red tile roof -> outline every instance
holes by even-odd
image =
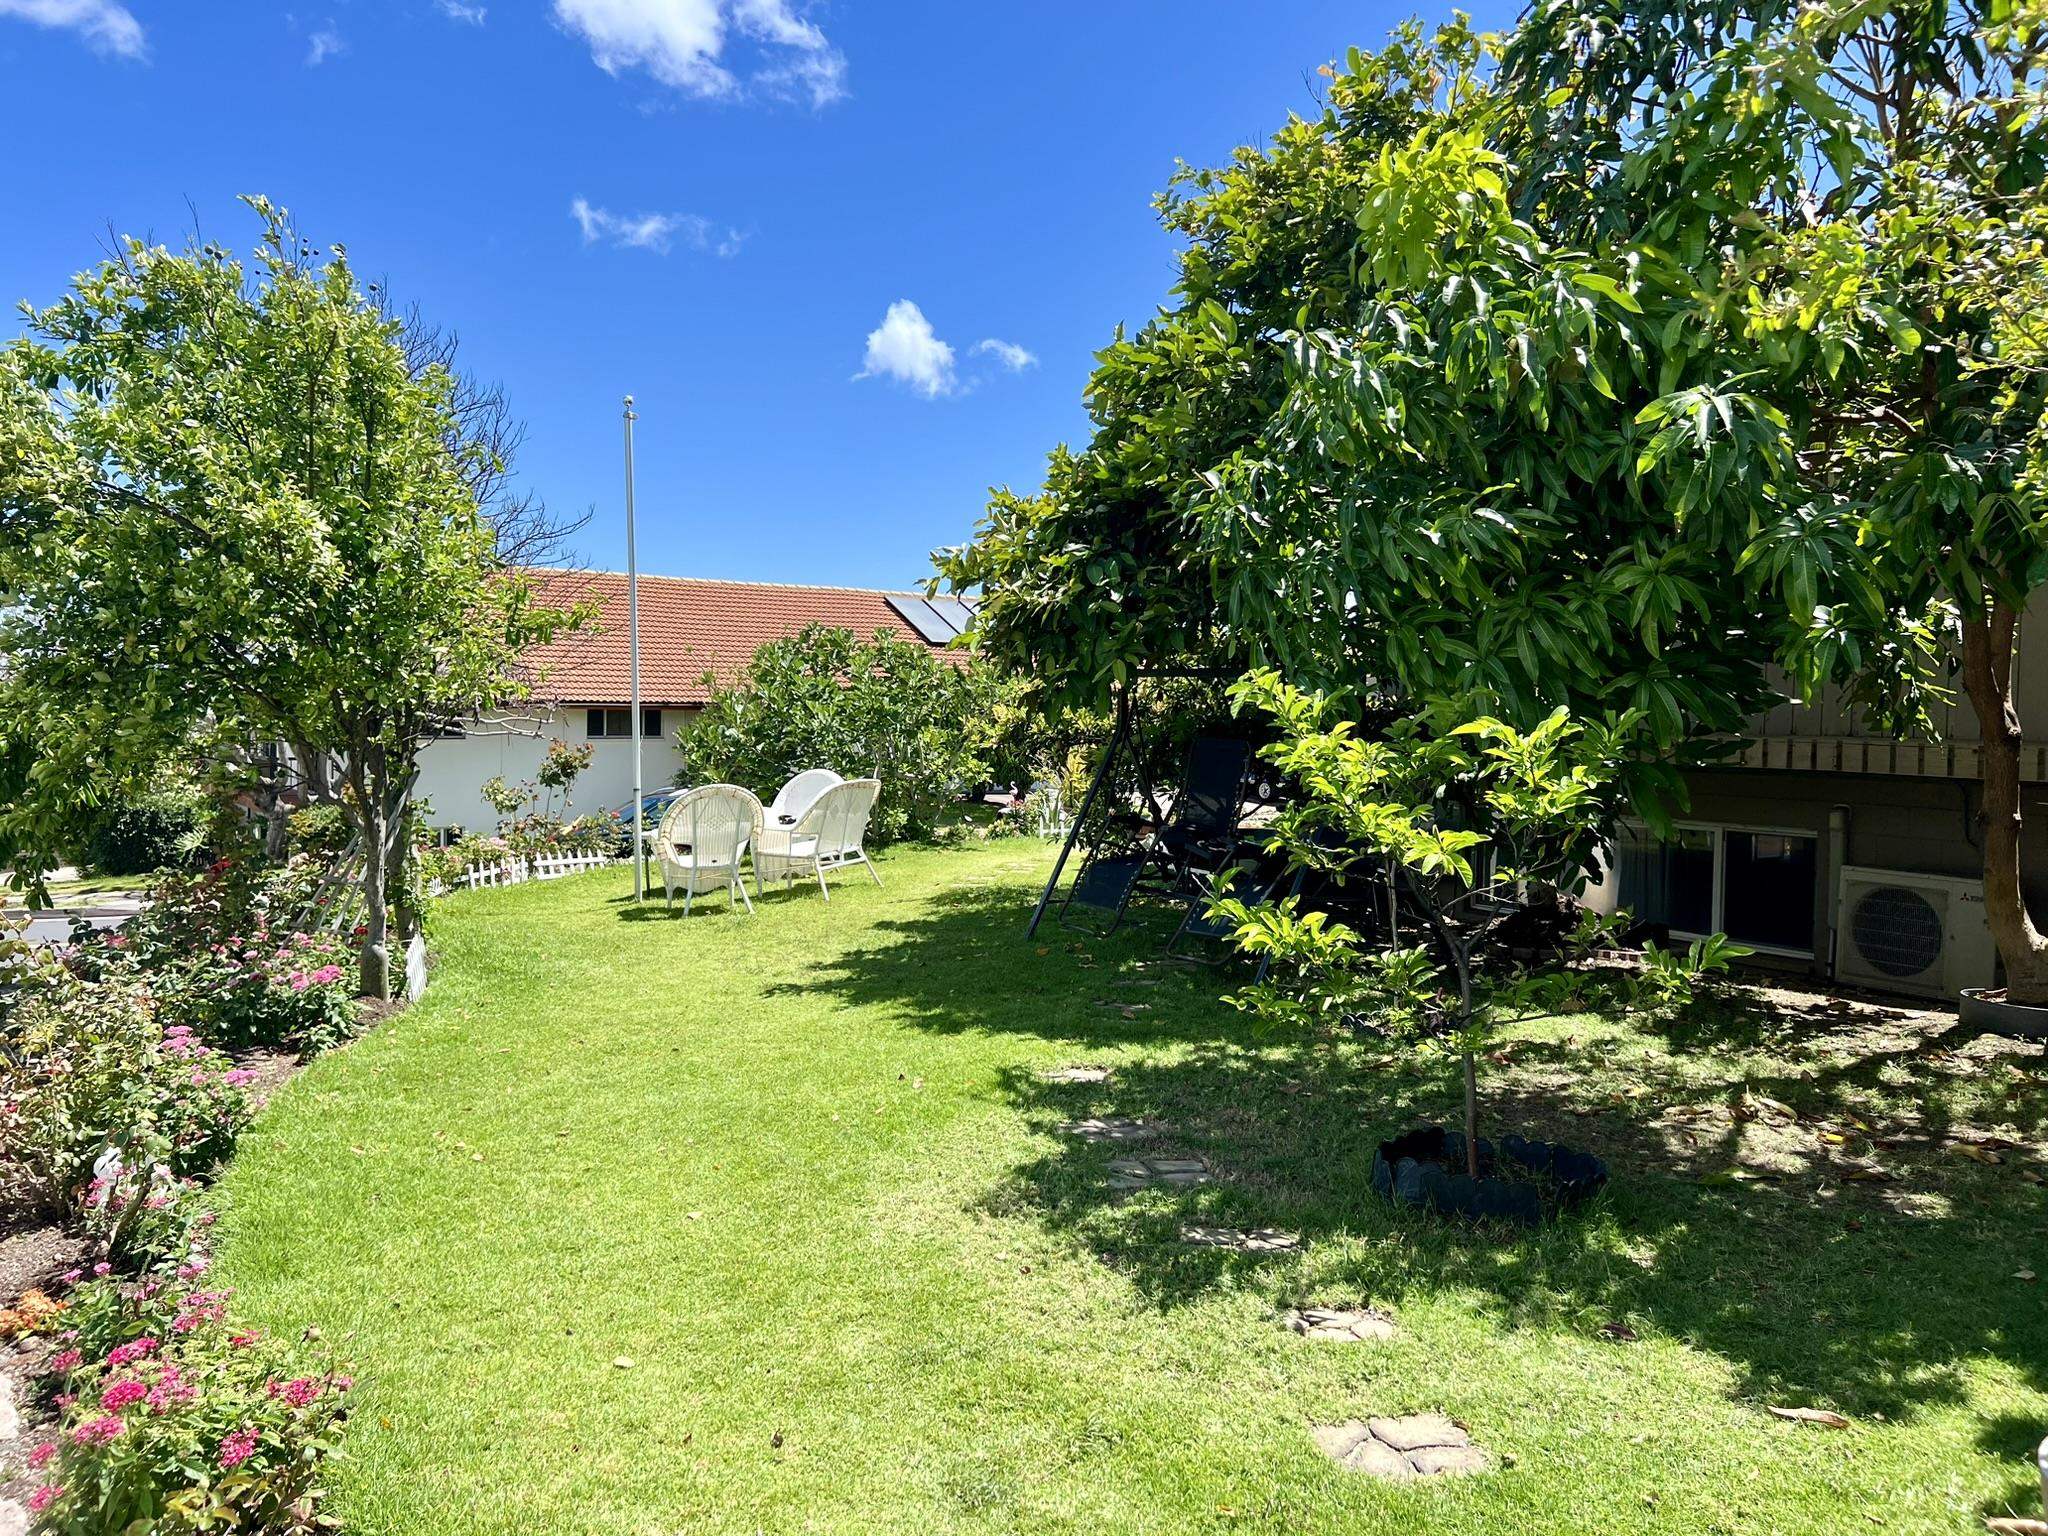
[[[706,671],[721,684],[732,682],[759,646],[815,623],[852,629],[865,640],[879,629],[918,642],[920,634],[888,605],[888,597],[920,595],[845,588],[720,581],[640,575],[639,610],[642,702],[648,706],[692,706],[707,701]],[[622,704],[629,699],[628,581],[624,573],[535,570],[538,600],[553,606],[596,605],[599,615],[594,624],[529,652],[524,660],[536,673],[536,692],[544,699],[567,704]],[[965,665],[965,653],[940,649],[938,653]]]

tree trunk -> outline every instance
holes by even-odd
[[[1468,1050],[1462,1056],[1462,1068],[1468,1174],[1476,1181],[1479,1176],[1479,1164],[1477,1155],[1478,1127],[1478,1101],[1476,1077],[1476,1061],[1474,1053]]]
[[[351,766],[360,802],[364,865],[362,882],[365,927],[360,954],[360,989],[363,995],[386,1001],[390,996],[388,881],[390,839],[381,748],[371,747],[365,753],[362,767]]]
[[[1979,720],[1984,902],[1989,926],[2005,968],[2008,1000],[2019,1004],[2048,1005],[2048,943],[2026,909],[2021,884],[2022,809],[2020,771],[2021,725],[2011,697],[2016,623],[2011,608],[1996,603],[1986,618],[1966,621],[1963,626],[1964,687]]]

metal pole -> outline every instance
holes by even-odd
[[[634,893],[636,902],[644,900],[646,871],[643,820],[643,806],[637,572],[635,529],[633,423],[637,418],[632,395],[624,397],[625,500],[629,597],[629,634],[632,760]]]

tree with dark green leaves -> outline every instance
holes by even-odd
[[[274,743],[344,765],[344,805],[363,851],[361,983],[366,994],[390,995],[389,923],[420,746],[510,696],[517,655],[566,621],[559,611],[536,607],[481,503],[504,468],[458,377],[414,346],[339,251],[315,251],[269,203],[252,198],[264,234],[251,264],[205,242],[177,252],[131,240],[54,305],[30,314],[27,335],[0,352],[0,688],[8,700],[4,771],[23,797],[5,827],[16,863],[47,869],[80,798],[147,776],[168,752],[198,741]]]
[[[1631,792],[1650,809],[1679,791],[1670,766],[1735,739],[1758,708],[1835,683],[1891,725],[1923,728],[1955,657],[1985,730],[1986,901],[2017,1000],[2048,1000],[2048,948],[2019,901],[2017,742],[2010,697],[2016,617],[2048,572],[2048,346],[2043,71],[2048,12],[2042,5],[1654,4],[1623,0],[1546,0],[1504,38],[1412,27],[1332,74],[1326,107],[1220,170],[1185,173],[1162,206],[1189,243],[1172,307],[1104,352],[1091,387],[1094,439],[1055,456],[1042,494],[997,497],[974,544],[943,559],[944,576],[980,587],[986,652],[1085,696],[1164,658],[1276,665],[1299,682],[1342,690],[1389,684],[1442,729],[1485,714],[1528,728],[1559,706],[1590,722],[1634,710],[1640,723]]]

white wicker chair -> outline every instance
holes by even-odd
[[[827,901],[826,871],[858,863],[865,867],[878,886],[882,883],[863,849],[864,831],[881,787],[879,780],[870,778],[845,781],[826,789],[791,827],[764,826],[755,850],[756,879],[791,882],[800,871],[814,874]]]
[[[693,788],[676,799],[664,813],[655,838],[655,850],[661,865],[669,903],[679,887],[685,895],[685,915],[690,913],[694,894],[724,887],[730,901],[735,892],[751,914],[753,910],[741,873],[742,862],[759,829],[762,812],[760,802],[750,791],[735,785],[717,784]]]
[[[816,768],[800,772],[783,785],[764,812],[764,826],[792,826],[827,789],[845,782],[841,775],[828,768]]]

